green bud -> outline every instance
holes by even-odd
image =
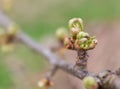
[[[93,44],[93,40],[95,39],[95,36],[91,37],[90,36],[87,43],[89,46],[92,42]]]
[[[17,34],[17,33],[19,29],[18,25],[17,25],[14,23],[12,23],[8,28],[7,32],[8,34],[13,35]]]
[[[98,43],[97,39],[93,39],[93,43],[97,44]]]
[[[77,34],[77,39],[81,40],[79,39],[84,38],[90,37],[89,36],[89,34],[85,32],[82,31]]]
[[[80,29],[82,32],[83,30],[83,20],[80,18],[74,18],[70,20],[69,21],[69,27],[72,28],[76,28],[76,27]]]
[[[98,87],[97,83],[95,79],[96,78],[94,78],[90,76],[87,77],[86,77],[83,79],[83,83],[86,89],[97,89]]]
[[[81,31],[80,30],[79,28],[71,28],[71,32],[72,36],[76,38],[77,34]]]
[[[87,43],[88,43],[88,39],[86,38],[82,38],[79,40],[78,41],[79,48],[87,50],[85,49],[89,49],[87,48],[89,47]]]
[[[80,46],[81,44],[83,48],[85,43],[86,43],[87,39],[85,38],[81,38],[83,39],[78,40],[78,45]]]
[[[84,43],[82,43],[81,45],[80,43],[80,48],[83,49],[84,47]]]
[[[83,49],[87,50],[89,48],[88,44],[85,44]]]
[[[84,43],[87,42],[88,39],[86,38],[82,38],[78,41],[80,41],[80,43]]]
[[[56,35],[58,39],[63,40],[67,35],[67,30],[64,28],[60,28],[56,30]]]
[[[80,45],[80,49],[88,50],[86,49],[88,49],[88,45],[85,43],[81,43]]]
[[[95,39],[93,39],[89,46],[90,50],[91,49],[95,48],[97,44],[97,40]]]

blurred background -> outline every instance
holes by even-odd
[[[94,72],[99,72],[108,69],[114,70],[119,67],[120,63],[120,28],[120,0],[0,0],[0,9],[4,10],[5,13],[23,29],[23,31],[33,38],[35,40],[42,43],[43,44],[48,47],[54,46],[53,45],[53,41],[57,46],[57,42],[55,39],[55,33],[56,29],[60,27],[64,27],[68,28],[68,20],[74,17],[79,17],[83,18],[84,22],[84,27],[85,31],[90,32],[91,35],[96,35],[96,36],[98,40],[98,46],[94,50],[89,52],[90,57],[89,58],[88,63],[88,67],[89,71]],[[0,89],[39,89],[37,85],[37,83],[44,75],[49,69],[48,67],[50,66],[42,55],[39,55],[33,52],[28,48],[21,44],[18,44],[14,52],[7,54],[0,52]],[[55,86],[50,89],[81,89],[83,88],[80,80],[76,79],[76,78],[61,71],[58,71],[60,72],[56,74],[54,78],[53,78],[55,82]],[[63,54],[60,50],[56,53],[57,55],[62,57],[68,61],[74,64],[75,63],[76,53],[72,51],[65,50]]]

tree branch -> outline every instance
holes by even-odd
[[[110,81],[108,79],[107,82],[103,83],[100,82],[102,82],[107,78],[104,78],[104,75],[102,78],[97,76],[100,74],[95,75],[94,73],[93,75],[88,72],[86,72],[82,70],[78,70],[74,68],[74,65],[70,64],[63,60],[58,57],[47,48],[42,45],[41,44],[36,42],[31,38],[20,30],[21,31],[17,34],[16,38],[17,38],[24,44],[28,47],[40,54],[42,54],[47,58],[50,63],[58,68],[59,68],[72,75],[80,79],[82,79],[86,76],[91,75],[89,76],[94,76],[98,81],[99,79],[98,83],[102,85],[99,85],[103,87],[98,89],[103,89],[106,83]],[[6,28],[7,28],[13,23],[12,20],[10,20],[1,10],[0,12],[0,25]],[[120,89],[120,79],[118,78],[114,78],[112,82],[110,87],[112,86],[113,89]],[[109,76],[109,71],[108,74]],[[113,73],[112,75],[114,75]],[[110,78],[112,78],[111,76]]]
[[[83,79],[86,75],[82,70],[78,71],[79,70],[74,70],[74,65],[68,63],[64,61],[58,57],[47,48],[42,45],[41,44],[36,42],[31,38],[27,35],[22,32],[22,30],[19,30],[21,31],[17,34],[16,38],[17,36],[17,40],[18,39],[24,44],[28,47],[32,49],[34,51],[45,56],[50,63],[67,72],[79,78],[79,79]],[[0,12],[0,25],[4,27],[7,28],[13,23],[12,20],[10,20],[1,10]],[[6,30],[8,29],[4,29]]]

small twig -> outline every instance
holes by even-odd
[[[78,50],[77,53],[77,57],[78,55],[77,60],[75,66],[77,69],[87,71],[87,64],[88,56],[86,51],[84,50]]]
[[[58,69],[58,67],[56,66],[52,66],[52,67],[46,76],[49,80],[50,79],[54,76]]]

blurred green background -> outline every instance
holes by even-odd
[[[48,0],[15,0],[14,4],[13,9],[10,13],[11,17],[29,34],[33,37],[37,39],[44,36],[48,33],[49,34],[53,33],[56,29],[57,28],[63,26],[67,27],[68,20],[74,17],[79,17],[83,18],[84,22],[91,21],[100,21],[117,20],[120,18],[120,4],[119,6],[120,1],[118,0]]]
[[[49,37],[49,35],[54,35],[55,30],[59,27],[67,27],[68,20],[74,17],[82,17],[85,23],[86,24],[93,21],[98,22],[102,22],[109,21],[107,22],[115,21],[120,19],[120,0],[13,0],[12,7],[11,11],[7,12],[6,14],[13,20],[28,34],[33,38],[39,42],[40,41],[46,37]],[[17,47],[14,53],[6,54],[8,55],[1,53],[0,56],[0,89],[37,89],[37,82],[40,78],[40,73],[45,71],[43,69],[47,68],[48,65],[42,56],[32,52],[29,49],[22,45],[17,45]]]

